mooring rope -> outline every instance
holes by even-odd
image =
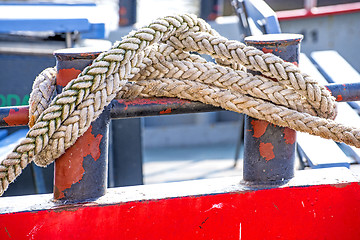
[[[203,20],[188,14],[158,19],[147,26],[131,33],[118,42],[108,51],[101,53],[93,62],[91,66],[85,68],[79,76],[68,84],[59,95],[52,99],[54,88],[56,68],[50,68],[43,71],[34,82],[34,88],[30,98],[30,129],[25,138],[0,164],[0,195],[31,161],[41,166],[46,166],[64,153],[89,127],[91,123],[101,114],[103,110],[114,98],[177,97],[219,106],[225,109],[243,113],[256,118],[266,120],[274,124],[360,147],[360,130],[333,121],[336,115],[336,107],[335,102],[329,91],[294,65],[286,62],[270,53],[266,53],[237,41],[231,41],[221,36]],[[191,52],[210,55],[215,58],[218,64],[207,62],[201,57]],[[255,76],[246,72],[245,68],[261,72],[263,76]]]

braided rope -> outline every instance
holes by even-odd
[[[243,112],[253,117],[266,120],[278,125],[290,127],[294,129],[360,147],[360,134],[358,129],[350,128],[320,117],[334,118],[336,113],[334,100],[328,91],[309,76],[303,73],[291,63],[287,63],[272,54],[266,54],[252,47],[248,47],[238,41],[230,41],[222,37],[204,21],[192,15],[181,15],[159,19],[146,27],[131,33],[115,44],[110,50],[99,55],[90,66],[84,69],[81,74],[64,88],[63,92],[50,101],[55,69],[48,69],[39,75],[35,82],[30,104],[30,129],[26,137],[0,164],[0,195],[4,192],[10,184],[32,160],[39,166],[46,166],[62,154],[88,129],[91,123],[115,97],[124,98],[161,96],[185,98],[219,106],[232,111]],[[199,56],[187,53],[191,51],[208,54],[216,58],[218,65],[208,63]],[[254,76],[244,71],[244,66],[249,69],[260,71],[265,76]],[[269,78],[276,78],[278,82],[273,81]]]
[[[294,64],[285,62],[280,58],[270,53],[265,53],[260,50],[237,41],[230,41],[223,37],[215,36],[209,34],[205,32],[189,32],[179,37],[172,36],[165,42],[176,48],[186,51],[195,51],[199,53],[206,54],[222,59],[236,62],[244,66],[250,70],[255,70],[260,72],[265,76],[276,79],[284,85],[292,88],[306,98],[309,102],[317,111],[318,115],[327,118],[335,118],[336,114],[336,106],[333,98],[328,90],[324,87],[318,84],[316,80],[312,79],[309,75],[303,73]]]
[[[33,90],[30,95],[31,103],[29,107],[29,117],[30,115],[29,123],[29,127],[33,126],[40,115],[48,106],[50,102],[52,96],[55,90],[56,68],[47,68],[42,72],[38,75],[33,84]]]
[[[145,97],[143,98],[154,97],[175,97],[198,101],[208,104],[221,107],[228,110],[246,114],[259,119],[268,121],[274,124],[285,127],[289,127],[295,130],[305,132],[314,135],[355,146],[360,148],[360,129],[349,127],[335,121],[313,116],[307,113],[303,113],[259,99],[244,95],[238,92],[236,92],[187,80],[168,79],[150,80],[126,84],[117,96],[124,99],[128,98]]]
[[[316,116],[316,111],[302,96],[292,89],[286,88],[278,82],[269,79],[261,76],[253,76],[252,74],[219,65],[206,61],[198,55],[188,54],[183,53],[179,59],[176,54],[167,54],[175,49],[170,46],[163,43],[158,46],[154,46],[149,55],[144,61],[146,66],[130,80],[134,81],[167,78],[173,78],[174,76],[179,80],[189,80],[203,83],[225,89],[236,91],[243,94],[247,94],[254,97],[270,101],[276,104],[285,106],[300,112],[305,112],[310,114]]]

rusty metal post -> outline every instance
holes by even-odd
[[[108,106],[97,120],[91,124],[90,128],[77,140],[75,144],[71,147],[59,158],[55,161],[54,188],[54,200],[74,202],[97,198],[105,194],[107,186],[108,139],[108,133],[110,118],[110,111]],[[57,61],[57,92],[60,93],[67,83],[78,76],[78,74],[96,58],[100,53],[102,49],[95,50],[87,48],[75,48],[59,50],[54,53]]]
[[[246,116],[245,120],[244,149],[244,157],[243,178],[245,182],[251,185],[267,185],[282,184],[286,182],[294,176],[295,153],[296,141],[296,131],[291,129],[277,126],[265,121]],[[302,39],[302,35],[296,34],[269,34],[260,36],[253,36],[245,38],[247,45],[253,46],[265,52],[270,52],[280,57],[286,61],[298,64],[300,51],[300,43]]]
[[[119,0],[119,27],[128,26],[130,26],[136,23],[137,11],[136,13],[137,1],[135,0]]]

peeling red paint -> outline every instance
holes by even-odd
[[[273,151],[274,145],[273,147],[272,143],[265,143],[261,142],[259,146],[259,150],[260,154],[263,158],[265,158],[266,161],[269,161],[275,158],[275,156]]]
[[[29,119],[29,108],[27,107],[18,107],[10,109],[8,116],[3,118],[3,119],[7,124],[9,126],[16,126],[25,125],[28,123]]]
[[[343,99],[342,95],[337,95],[336,101],[342,101]]]
[[[75,183],[80,182],[85,172],[83,165],[84,158],[90,154],[95,161],[99,159],[101,153],[100,150],[100,142],[103,136],[100,134],[95,137],[92,133],[92,125],[90,128],[86,131],[84,135],[79,138],[73,146],[66,150],[66,151],[60,158],[56,160],[55,169],[55,176],[54,187],[55,185],[54,198],[56,199],[60,199],[64,197],[64,190],[69,188]]]
[[[257,138],[260,138],[265,132],[269,124],[269,122],[261,120],[252,120],[251,123],[253,127],[254,131],[254,132],[253,136]]]
[[[140,99],[126,100],[121,99],[117,100],[120,104],[124,104],[125,106],[124,110],[127,110],[129,106],[142,105],[160,104],[161,105],[173,104],[177,103],[182,105],[187,103],[191,103],[191,101],[181,99],[173,98],[152,98],[144,99],[138,98]]]
[[[68,84],[68,82],[72,80],[73,79],[77,78],[77,77],[81,72],[81,70],[78,70],[74,68],[70,68],[72,69],[59,69],[57,75],[57,80],[56,78],[57,85],[64,87]]]
[[[296,141],[296,131],[293,130],[289,128],[284,128],[284,135],[285,143],[288,144],[294,144]]]
[[[92,53],[87,52],[83,53],[80,53],[79,55],[84,58],[87,59],[94,59],[101,53]]]
[[[166,110],[160,111],[160,114],[167,114],[171,113],[172,109],[171,111],[171,108],[167,108]]]
[[[273,53],[273,50],[272,49],[268,49],[264,47],[263,49],[262,47],[262,51],[265,53]]]

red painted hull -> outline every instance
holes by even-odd
[[[360,186],[357,182],[348,184],[326,185],[304,187],[290,187],[251,191],[245,191],[206,195],[169,198],[154,200],[134,201],[107,205],[87,204],[65,206],[47,210],[4,214],[0,215],[0,239],[137,239],[283,239],[350,239],[360,239]]]

